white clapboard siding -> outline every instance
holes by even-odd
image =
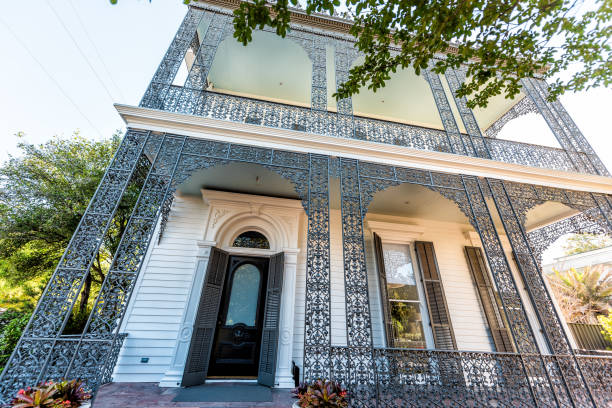
[[[171,365],[176,342],[195,271],[197,250],[196,241],[202,239],[203,230],[208,214],[206,206],[199,197],[176,197],[162,241],[158,244],[156,238],[149,249],[141,275],[136,285],[122,329],[128,334],[115,371],[115,381],[160,381]],[[418,239],[434,243],[458,348],[464,350],[493,350],[487,331],[485,320],[469,272],[464,253],[464,245],[471,245],[463,233],[471,229],[470,225],[368,214],[369,218],[387,222],[414,224],[422,226],[425,233]],[[332,345],[346,345],[346,314],[344,296],[344,280],[341,217],[340,210],[330,210],[330,258],[332,315],[331,320]],[[305,218],[299,228],[299,249],[296,272],[296,282],[293,359],[299,367],[303,367],[303,353],[307,223]],[[366,229],[364,235],[374,346],[384,346],[384,339],[378,282],[373,251],[372,232]],[[140,363],[143,357],[149,358],[149,363]]]
[[[128,334],[114,373],[114,380],[118,382],[127,381],[137,382],[141,381],[159,382],[172,362],[173,356],[186,303],[190,294],[197,253],[196,241],[201,239],[206,217],[206,207],[200,197],[176,197],[161,242],[157,244],[157,233],[154,237],[133,294],[123,326],[123,332]],[[142,363],[141,358],[148,358],[148,363]]]

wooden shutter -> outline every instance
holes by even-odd
[[[457,348],[442,284],[433,246],[432,242],[415,241],[415,246],[417,259],[424,286],[430,320],[436,349],[452,350]]]
[[[489,275],[481,248],[477,247],[466,246],[465,251],[470,271],[480,299],[491,333],[495,347],[497,352],[514,352],[512,341],[508,328],[504,324],[504,320],[495,295],[495,289]]]
[[[281,253],[270,256],[268,274],[263,326],[258,376],[258,383],[270,387],[274,386],[277,355],[277,350],[279,335],[280,305],[282,292],[283,278],[284,254]]]
[[[211,350],[214,338],[220,302],[222,296],[228,260],[228,252],[212,247],[203,287],[200,298],[191,341],[181,386],[190,386],[204,384],[209,364]]]
[[[380,237],[375,232],[373,235],[376,263],[379,278],[380,294],[382,311],[384,324],[386,343],[387,347],[394,347],[393,325],[390,313],[390,309],[388,300],[388,296],[386,274],[382,244]]]

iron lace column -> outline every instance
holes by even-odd
[[[359,397],[352,400],[352,406],[368,406],[375,394],[369,395],[375,388],[375,371],[373,355],[373,344],[371,319],[363,228],[363,217],[366,213],[362,207],[359,170],[359,161],[340,158],[340,167],[341,211],[343,250],[345,302],[346,317],[347,351],[346,361],[349,366],[348,386],[354,395]]]
[[[609,176],[610,174],[588,142],[569,115],[559,100],[551,102],[547,99],[549,95],[548,86],[544,80],[532,78],[526,78],[521,80],[524,90],[534,103],[538,110],[549,126],[561,146],[566,152],[577,171],[587,173]]]
[[[25,329],[0,378],[0,401],[9,399],[20,387],[35,384],[46,378],[45,374],[53,351],[56,347],[89,271],[109,229],[116,211],[125,191],[137,168],[139,162],[144,155],[148,156],[155,153],[159,143],[157,135],[149,136],[148,132],[129,130],[124,137],[116,153],[104,175],[45,290],[42,295]],[[72,342],[67,347],[67,353],[72,353]]]
[[[322,378],[330,378],[331,310],[330,279],[329,180],[329,157],[317,155],[310,155],[308,198],[307,255],[305,301],[304,358],[304,381]]]
[[[141,107],[158,109],[162,108],[166,95],[170,91],[172,83],[178,71],[187,51],[192,44],[195,36],[197,36],[196,30],[204,14],[204,10],[190,7],[183,21],[163,58],[154,75],[140,103]]]
[[[507,235],[516,257],[519,269],[527,285],[527,290],[534,305],[548,345],[552,352],[570,357],[550,361],[543,357],[540,363],[535,358],[532,362],[533,367],[544,365],[545,370],[540,372],[548,379],[550,387],[559,403],[564,405],[583,406],[593,406],[592,398],[575,359],[569,343],[540,272],[529,249],[524,232],[516,215],[509,209],[511,205],[503,181],[486,179]],[[472,111],[467,106],[467,97],[456,97],[456,92],[461,84],[466,79],[464,70],[449,70],[446,75],[450,88],[458,107],[460,115],[476,151],[479,157],[492,158]],[[541,395],[538,391],[536,397],[541,402]]]

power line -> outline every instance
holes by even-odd
[[[91,44],[98,58],[102,64],[103,68],[110,79],[114,87],[118,92],[122,100],[126,101],[126,99],[122,93],[120,87],[116,83],[113,78],[98,49],[95,43],[89,34],[85,24],[81,18],[79,13],[75,7],[74,8],[73,0],[68,0],[69,4],[77,18],[87,38]]]
[[[114,99],[106,86],[89,60],[83,51],[80,47],[71,33],[63,21],[60,16],[56,11],[51,2],[47,1],[47,4],[50,8],[55,16],[62,26],[85,61],[96,77],[98,81],[102,86],[106,92],[112,102],[114,102]]]
[[[5,21],[0,17],[0,22],[9,32],[39,66],[41,69],[47,76],[56,86],[67,100],[71,103],[76,110],[90,125],[99,135],[100,137],[104,137],[100,131],[84,113],[75,102],[64,90],[58,81],[49,73],[41,62],[36,57],[30,50],[27,46],[17,35]]]

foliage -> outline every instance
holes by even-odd
[[[22,332],[30,318],[30,313],[26,313],[10,310],[0,314],[0,372],[8,360],[21,335]]]
[[[612,309],[610,309],[607,316],[602,315],[598,316],[598,320],[603,329],[601,333],[605,336],[604,337],[608,342],[608,343],[612,344]]]
[[[91,398],[91,395],[84,390],[83,386],[81,381],[75,380],[69,381],[62,381],[55,384],[57,392],[57,395],[66,407],[75,408],[80,406],[84,402]],[[71,403],[67,406],[66,402]]]
[[[298,400],[298,405],[303,408],[318,407],[324,408],[327,407],[332,407],[339,408],[348,406],[348,402],[346,398],[347,392],[338,382],[319,379],[309,384],[302,383],[297,388],[292,391]]]
[[[52,382],[44,383],[34,388],[28,387],[29,388],[19,390],[12,403],[12,408],[76,408],[80,406],[92,396],[83,389],[81,381],[74,380],[70,381],[64,381],[56,383]]]
[[[581,272],[573,269],[563,272],[555,271],[555,275],[548,275],[549,282],[567,322],[576,323],[597,323],[597,316],[605,313],[612,305],[612,272],[604,269],[602,265],[587,267]]]
[[[550,99],[554,98],[566,91],[576,91],[612,84],[612,3],[608,0],[598,0],[588,3],[583,0],[462,1],[344,0],[305,0],[306,14],[320,13],[341,14],[350,27],[350,34],[356,38],[356,46],[365,56],[364,62],[351,68],[348,80],[339,87],[336,97],[343,98],[359,92],[360,87],[366,86],[375,91],[384,86],[393,72],[412,66],[417,74],[430,65],[438,74],[467,63],[470,81],[460,87],[459,96],[474,95],[467,105],[485,107],[490,96],[504,94],[512,99],[520,90],[520,79],[542,73],[545,78],[554,78],[561,72],[572,70],[572,76],[566,81],[558,79],[552,84]],[[283,38],[290,29],[290,5],[299,6],[299,0],[255,0],[242,2],[234,12],[234,37],[245,45],[252,41],[252,30],[270,26]]]
[[[573,234],[567,238],[563,247],[565,255],[570,255],[577,254],[606,247],[612,245],[612,239],[610,236],[602,234],[596,234],[584,233],[582,234]]]
[[[56,391],[53,384],[44,384],[34,388],[28,387],[25,389],[20,389],[12,402],[12,408],[60,408],[59,401],[55,397]]]
[[[23,134],[18,134],[20,155],[10,158],[0,169],[0,284],[2,307],[17,307],[25,310],[32,308],[75,230],[120,140],[118,134],[107,140],[98,141],[85,139],[76,132],[70,139],[56,137],[41,145],[28,144],[23,138]],[[105,240],[81,295],[80,310],[84,310],[88,305],[92,282],[99,285],[102,281],[112,248],[116,246],[117,239],[110,235]],[[120,209],[114,223],[115,230],[121,230],[127,222],[127,217]]]

